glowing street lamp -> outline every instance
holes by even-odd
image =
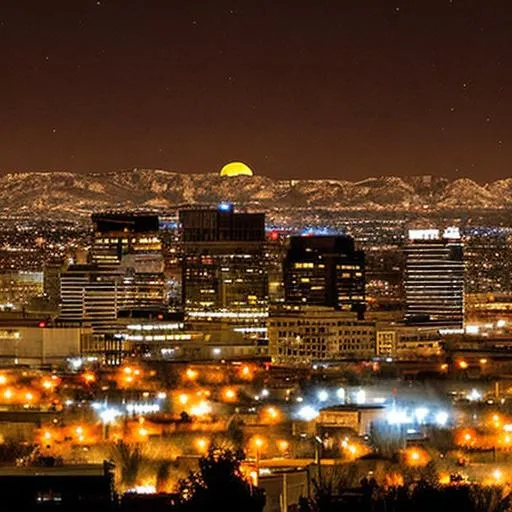
[[[280,411],[276,407],[270,406],[268,407],[263,410],[265,420],[269,422],[270,423],[275,423],[279,421],[280,415]]]
[[[82,380],[87,384],[91,384],[95,382],[96,381],[96,377],[94,373],[90,372],[86,372],[82,374]]]
[[[255,464],[255,486],[258,486],[259,480],[260,459],[261,451],[264,445],[264,440],[260,437],[258,436],[253,439],[253,444],[255,448],[256,455]]]
[[[193,370],[192,368],[188,368],[185,373],[186,378],[190,381],[194,381],[198,378],[199,374],[197,370]]]
[[[288,451],[289,447],[289,442],[285,440],[280,440],[277,442],[277,446],[278,448],[281,453],[285,453]]]
[[[418,448],[411,448],[406,450],[406,461],[408,465],[413,466],[418,466],[425,465],[428,461],[429,457],[424,451]]]
[[[233,388],[226,388],[223,393],[223,397],[225,401],[229,401],[231,402],[235,401],[237,397],[236,392]]]
[[[204,453],[207,451],[208,447],[208,440],[204,438],[199,438],[195,440],[195,444],[196,448],[199,453]]]

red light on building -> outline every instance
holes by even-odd
[[[47,325],[46,321],[42,320],[38,322],[38,327],[43,328],[45,328]]]

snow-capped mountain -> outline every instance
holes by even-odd
[[[45,172],[21,172],[7,173],[0,176],[1,211],[11,214],[29,212],[44,215],[75,213],[84,215],[94,211],[119,208],[129,209],[142,208],[160,210],[183,204],[210,203],[226,200],[249,206],[265,208],[290,208],[311,207],[354,210],[421,211],[423,210],[480,209],[508,208],[512,206],[512,178],[500,180],[482,185],[465,178],[454,180],[429,176],[407,177],[375,177],[356,182],[330,179],[306,180],[276,180],[262,176],[246,176],[222,177],[212,174],[184,174],[162,170],[135,169],[100,173],[80,173],[59,171]]]

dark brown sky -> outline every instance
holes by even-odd
[[[242,159],[258,173],[276,177],[330,177],[354,179],[383,174],[434,174],[471,177],[483,181],[512,175],[512,2],[508,0],[310,0],[100,0],[0,0],[0,170],[74,169],[79,171],[155,167],[185,172],[213,171],[229,160]]]

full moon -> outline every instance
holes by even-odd
[[[232,162],[227,164],[222,168],[220,172],[220,176],[224,177],[241,176],[253,176],[253,171],[245,164],[241,162]]]

